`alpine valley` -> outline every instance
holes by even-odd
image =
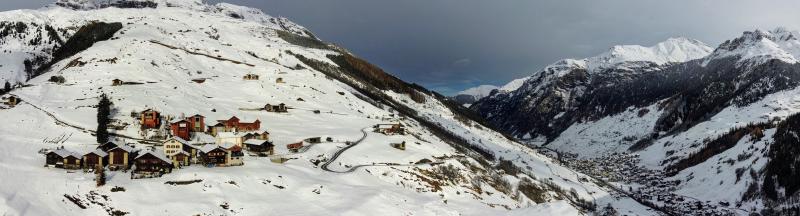
[[[692,39],[672,38],[650,47],[632,45],[616,46],[598,56],[582,59],[563,59],[526,78],[518,88],[497,90],[468,107],[485,118],[490,125],[532,147],[558,154],[563,165],[628,190],[633,196],[654,203],[675,215],[709,213],[708,208],[725,209],[711,214],[758,215],[798,215],[800,192],[800,149],[797,136],[800,113],[800,33],[781,28],[770,31],[746,31],[740,37],[728,40],[714,48]]]
[[[500,133],[467,108],[422,87],[402,81],[340,47],[322,41],[309,30],[284,18],[272,17],[257,9],[224,3],[210,4],[200,0],[59,0],[41,9],[0,12],[0,78],[3,84],[0,136],[0,215],[556,215],[617,214],[650,215],[668,214],[671,210],[631,194],[618,184],[575,171],[549,152],[537,150]],[[732,212],[726,208],[707,205],[706,212]],[[762,132],[769,137],[786,130],[765,128]],[[765,148],[768,138],[763,138],[754,148]],[[641,63],[633,66],[656,68],[660,66]],[[651,107],[650,115],[667,112]],[[741,208],[760,207],[755,201]],[[757,153],[741,164],[763,156]],[[791,67],[773,62],[769,67]],[[741,184],[752,181],[746,174]],[[643,71],[642,76],[657,76]],[[765,159],[755,164],[764,167]]]

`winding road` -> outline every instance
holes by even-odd
[[[349,145],[341,149],[334,153],[332,157],[324,163],[321,167],[324,170],[329,172],[342,173],[349,173],[354,171],[358,168],[360,167],[367,166],[368,165],[359,165],[352,167],[349,169],[345,171],[337,171],[331,170],[327,167],[331,164],[343,153],[349,149],[359,144],[367,137],[367,133],[365,130],[369,129],[371,127],[366,127],[362,129],[361,128],[362,135],[363,133],[362,137],[357,140],[353,142]]]

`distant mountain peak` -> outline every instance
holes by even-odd
[[[713,60],[735,56],[739,58],[739,63],[745,63],[747,62],[757,64],[772,59],[777,59],[789,63],[797,63],[800,58],[800,32],[796,31],[791,31],[782,27],[773,30],[765,31],[759,29],[752,31],[746,31],[738,38],[726,41],[719,46],[703,63],[706,64]]]
[[[678,63],[701,58],[706,56],[712,52],[713,48],[697,40],[681,37],[675,37],[666,40],[649,47],[637,45],[618,45],[611,48],[607,51],[597,56],[586,59],[588,68],[590,72],[595,72],[625,62],[651,62],[660,65],[671,63]]]

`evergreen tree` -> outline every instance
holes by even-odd
[[[97,135],[97,142],[102,144],[108,142],[109,135],[108,134],[108,127],[110,111],[111,102],[110,101],[105,94],[101,94],[99,103],[98,108],[97,119],[98,125],[96,133]]]
[[[4,89],[3,87],[4,92],[9,92],[11,89],[11,85],[7,80],[4,85]]]
[[[104,169],[103,167],[98,165],[95,169],[96,179],[96,186],[99,187],[103,186],[106,182],[106,178],[105,174]]]

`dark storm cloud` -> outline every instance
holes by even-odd
[[[800,1],[792,0],[760,1],[738,0],[617,0],[531,1],[509,0],[248,0],[224,0],[230,3],[260,8],[270,15],[287,17],[309,28],[322,39],[339,44],[405,80],[418,83],[446,94],[478,84],[490,84],[501,85],[512,79],[530,75],[546,65],[563,58],[577,58],[593,56],[616,44],[632,44],[651,45],[670,37],[681,36],[697,39],[715,46],[723,41],[740,35],[743,30],[770,29],[781,26],[800,31]],[[29,7],[31,1],[3,0],[2,8]]]

